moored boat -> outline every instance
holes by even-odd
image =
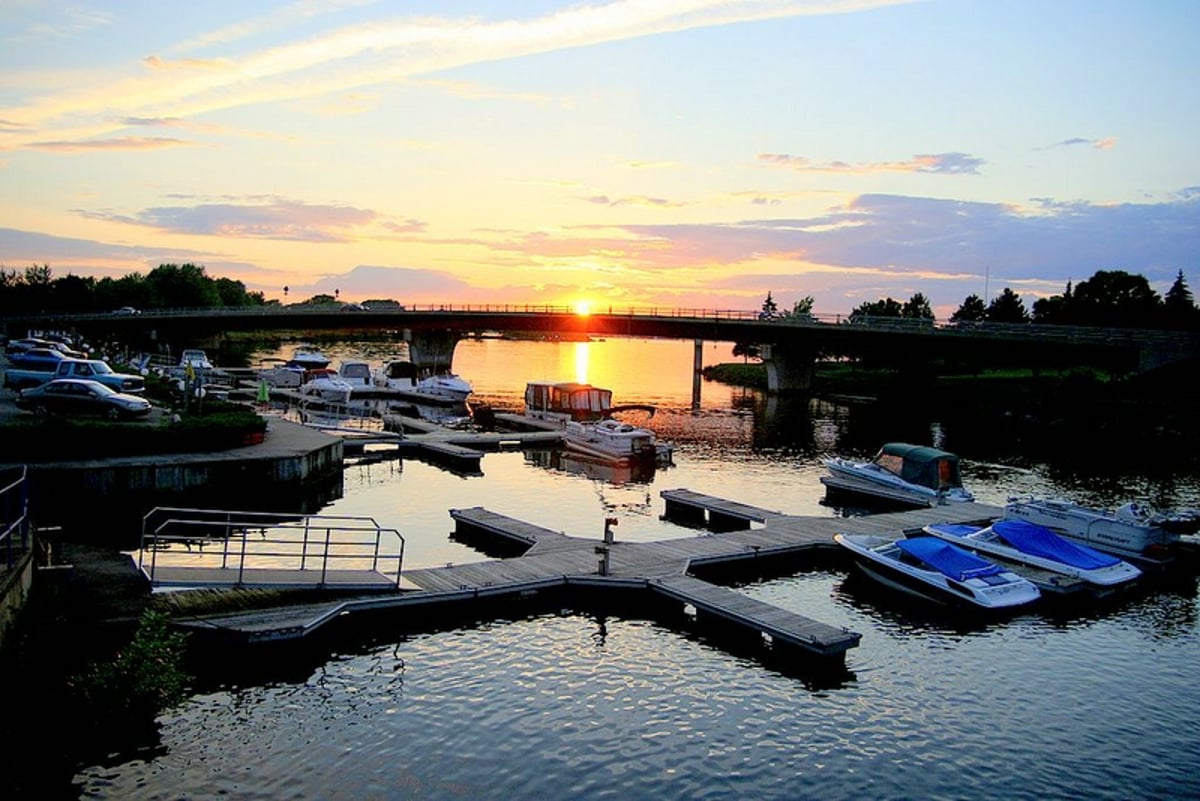
[[[986,526],[955,524],[933,524],[923,527],[927,534],[961,546],[986,557],[1037,568],[1084,581],[1095,594],[1105,594],[1121,587],[1130,585],[1142,575],[1142,570],[1116,556],[1102,552],[1063,537],[1046,527],[1020,520],[1000,520]]]
[[[1033,583],[1004,567],[952,544],[933,537],[908,538],[869,534],[837,534],[833,539],[853,554],[860,569],[880,584],[945,605],[986,610],[1009,610],[1039,600],[1040,592]]]
[[[655,432],[648,428],[627,423],[612,417],[615,412],[638,410],[654,414],[654,407],[643,404],[613,406],[611,390],[577,382],[548,382],[536,381],[527,383],[525,391],[525,414],[528,418],[550,423],[562,429],[565,448],[599,459],[651,461],[661,466],[672,464],[674,444],[659,441]]]
[[[305,370],[327,368],[331,361],[325,354],[315,348],[308,346],[301,346],[294,350],[287,364]]]
[[[341,361],[338,369],[338,373],[342,379],[348,383],[355,389],[371,388],[375,386],[372,369],[369,362],[356,360]]]
[[[1005,505],[1004,518],[1012,520],[1021,520],[1048,528],[1062,536],[1101,551],[1141,562],[1156,563],[1170,558],[1172,547],[1179,542],[1181,534],[1200,526],[1200,512],[1163,512],[1143,503],[1129,502],[1111,511],[1087,507],[1068,500],[1057,498],[1012,498]]]
[[[335,403],[344,404],[349,401],[352,391],[352,386],[343,379],[334,368],[322,368],[306,370],[303,375],[303,379],[299,387],[299,392],[303,396],[320,400],[327,403]]]
[[[473,391],[472,385],[466,380],[459,376],[449,372],[429,373],[424,372],[408,358],[395,358],[385,361],[374,373],[374,382],[377,387],[413,395],[433,403],[464,403]]]
[[[959,456],[934,447],[897,442],[886,443],[870,461],[857,461],[836,456],[823,461],[830,475],[821,477],[821,482],[830,490],[848,492],[881,500],[916,506],[934,506],[947,503],[973,501],[975,496],[962,485]]]

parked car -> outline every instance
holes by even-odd
[[[34,348],[48,348],[52,345],[50,341],[39,337],[25,337],[11,340],[5,345],[5,356],[11,356],[16,354],[23,353]]]
[[[39,386],[22,390],[14,401],[18,408],[38,414],[60,414],[66,416],[101,416],[111,420],[139,418],[148,415],[153,405],[143,397],[119,392],[97,381],[82,379],[55,379]]]
[[[35,347],[27,350],[9,355],[8,359],[15,367],[25,370],[39,370],[52,371],[56,370],[59,363],[68,358],[65,354],[58,350],[50,347]]]

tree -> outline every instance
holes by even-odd
[[[907,319],[916,319],[931,320],[935,319],[930,302],[922,293],[917,292],[905,303],[901,313],[901,316]]]
[[[748,362],[750,358],[757,359],[761,358],[761,347],[755,344],[741,343],[735,343],[732,350],[732,355],[736,357],[739,356],[743,357],[744,362]]]
[[[759,319],[774,319],[779,316],[776,302],[772,299],[772,293],[769,291],[764,301],[759,315]]]
[[[1011,288],[1005,287],[999,296],[993,299],[987,309],[986,318],[989,322],[1002,323],[1029,323],[1029,315],[1020,296],[1013,292]]]
[[[1200,320],[1200,313],[1195,304],[1191,293],[1180,270],[1173,284],[1163,298],[1164,321],[1169,328],[1190,329],[1195,328]]]
[[[897,301],[889,297],[882,300],[864,303],[852,310],[850,314],[850,320],[859,320],[865,317],[903,317],[903,306]]]
[[[813,296],[807,296],[795,302],[791,311],[781,313],[786,317],[805,319],[812,319],[812,312],[815,302]]]
[[[1121,271],[1098,271],[1089,279],[1079,283],[1074,292],[1070,307],[1071,314],[1075,319],[1075,324],[1110,327],[1155,327],[1159,322],[1158,318],[1163,302],[1153,290],[1144,276],[1137,276]]]
[[[968,296],[956,311],[949,318],[951,323],[962,323],[979,322],[986,319],[987,310],[981,298],[974,294]]]

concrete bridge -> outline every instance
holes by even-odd
[[[843,356],[890,364],[919,362],[935,358],[982,365],[1017,364],[1050,370],[1088,365],[1122,376],[1197,357],[1200,336],[1189,332],[989,323],[949,324],[899,318],[789,317],[766,319],[751,311],[654,308],[611,310],[580,314],[566,307],[522,305],[443,305],[348,311],[341,306],[276,306],[146,311],[137,315],[87,314],[11,316],[2,321],[11,336],[21,336],[29,329],[74,329],[95,340],[105,338],[152,343],[189,343],[220,338],[226,331],[302,331],[386,332],[409,344],[412,360],[421,367],[447,369],[452,363],[454,347],[460,339],[488,332],[646,337],[692,340],[696,343],[695,370],[698,385],[703,341],[759,344],[772,392],[809,389],[818,357]]]

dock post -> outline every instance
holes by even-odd
[[[698,339],[694,341],[694,358],[693,373],[692,396],[692,411],[699,410],[701,406],[701,383],[703,367],[703,340]]]

